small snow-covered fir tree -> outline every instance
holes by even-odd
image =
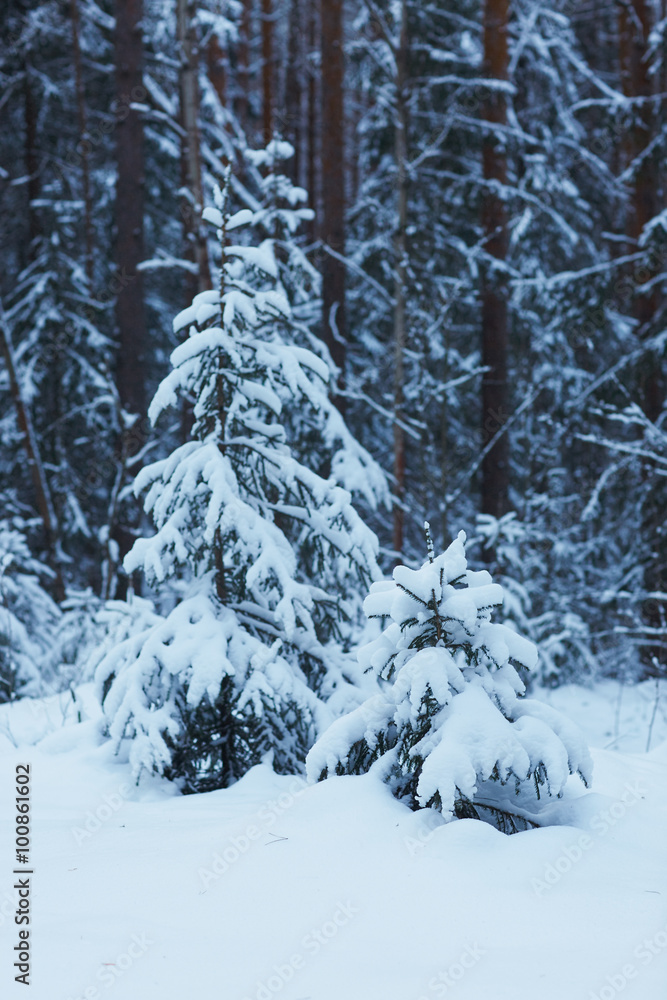
[[[345,485],[362,486],[368,503],[382,495],[385,480],[366,452],[356,444],[329,399],[331,368],[321,357],[294,342],[289,299],[281,282],[275,242],[265,238],[259,246],[228,243],[228,233],[255,219],[252,211],[227,212],[228,184],[215,209],[207,209],[204,216],[218,228],[223,252],[219,289],[199,294],[173,325],[190,336],[171,354],[173,369],[162,382],[149,409],[152,422],[182,398],[194,399],[192,439],[138,474],[135,489],[146,494],[145,506],[158,529],[154,538],[138,540],[124,563],[128,573],[142,568],[151,585],[176,580],[183,597],[170,614],[144,632],[127,638],[98,665],[96,678],[112,739],[134,736],[129,753],[136,772],[146,767],[179,779],[185,792],[226,786],[271,750],[276,770],[299,768],[317,733],[331,720],[331,701],[345,705],[347,672],[355,667],[348,652],[352,606],[347,598],[377,576],[377,539],[358,517]],[[310,453],[310,464],[331,470],[326,479],[298,459],[299,442],[293,439],[302,423],[312,443],[316,426],[321,432]]]
[[[502,604],[503,592],[486,571],[474,572],[467,569],[464,532],[436,559],[431,549],[429,560],[416,572],[401,565],[393,571],[393,580],[374,583],[364,605],[368,616],[391,620],[380,636],[359,651],[360,662],[386,682],[386,689],[331,725],[309,753],[306,767],[312,780],[322,779],[331,774],[356,774],[372,770],[413,807],[435,807],[445,816],[490,818],[503,830],[516,830],[528,819],[534,821],[544,800],[561,794],[569,774],[577,772],[587,785],[592,767],[588,750],[575,726],[555,711],[536,700],[523,697],[525,688],[516,667],[534,669],[538,660],[535,646],[505,625],[490,622],[492,609]]]

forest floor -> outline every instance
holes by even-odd
[[[590,688],[571,686],[539,694],[581,724],[594,750],[595,774],[588,792],[575,777],[553,811],[554,825],[508,837],[473,819],[443,825],[432,811],[412,813],[366,776],[334,778],[313,787],[258,766],[228,790],[182,798],[167,782],[154,778],[133,785],[128,765],[101,741],[91,688],[41,701],[24,701],[0,707],[0,992],[4,998],[29,997],[33,1000],[430,1000],[614,1000],[665,1000],[667,993],[667,683],[663,682],[651,735],[651,751],[645,752],[656,692],[655,682],[622,689],[613,681]],[[16,765],[28,763],[31,771],[30,926],[30,991],[14,981],[19,928],[13,920],[17,904],[14,796]]]

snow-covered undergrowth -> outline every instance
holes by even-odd
[[[13,981],[14,913],[14,768],[25,761],[32,767],[32,1000],[131,1000],[200,998],[204,1000],[430,1000],[444,996],[462,1000],[615,1000],[664,1000],[667,977],[667,856],[664,849],[667,806],[667,685],[663,685],[648,755],[643,752],[654,707],[654,682],[625,688],[618,705],[619,686],[607,681],[591,690],[574,687],[539,694],[584,726],[596,763],[590,792],[574,776],[553,808],[552,826],[507,837],[482,822],[464,819],[445,825],[433,809],[411,812],[371,775],[335,777],[311,786],[260,765],[229,789],[182,797],[164,779],[146,778],[134,787],[129,764],[100,742],[97,711],[90,686],[43,701],[24,700],[0,707],[0,958],[3,999],[29,995]]]

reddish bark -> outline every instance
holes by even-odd
[[[226,107],[227,103],[227,83],[226,60],[225,54],[220,44],[220,40],[216,34],[212,34],[208,43],[207,50],[207,61],[208,77],[212,84],[222,107]]]
[[[635,101],[632,113],[632,123],[624,137],[623,146],[624,170],[639,162],[633,172],[626,224],[626,231],[631,245],[630,250],[636,250],[638,241],[644,229],[660,210],[658,165],[655,156],[641,156],[657,133],[658,123],[655,106],[651,99],[655,92],[653,80],[649,73],[650,63],[648,57],[649,37],[652,26],[651,9],[645,0],[629,0],[619,7],[619,51],[622,87],[625,96]],[[646,293],[641,287],[653,276],[643,267],[633,281],[631,311],[638,323],[639,335],[645,337],[650,335],[652,322],[658,306],[657,290]],[[647,359],[641,387],[642,406],[649,419],[655,421],[661,413],[664,401],[664,388],[661,383],[659,362]]]
[[[319,219],[317,182],[319,105],[317,89],[318,78],[311,61],[308,68],[307,87],[307,150],[306,181],[310,207],[314,210],[315,216],[313,220],[308,223],[308,234],[310,239],[313,243],[316,238],[317,223]],[[315,52],[317,45],[318,23],[317,3],[311,2],[309,6],[308,33],[308,50],[311,55]]]
[[[633,101],[632,120],[623,142],[623,167],[631,173],[630,192],[626,220],[626,229],[631,251],[638,250],[638,242],[646,226],[661,211],[659,166],[655,155],[646,155],[647,148],[661,131],[661,106],[654,103],[655,81],[649,73],[649,41],[653,18],[651,7],[647,0],[628,0],[618,8],[619,54],[622,86],[625,96]],[[654,554],[644,569],[644,588],[647,593],[664,591],[664,569],[666,557],[663,534],[664,511],[659,500],[649,491],[643,511],[645,537],[651,540]],[[647,340],[655,333],[655,316],[660,304],[657,287],[647,292],[643,287],[655,274],[656,268],[650,262],[628,277],[631,313],[637,322],[639,338]],[[639,379],[640,404],[649,420],[656,422],[664,408],[665,392],[659,355],[650,352],[643,359]],[[660,599],[647,601],[644,607],[644,621],[653,634],[665,633],[667,605]],[[663,673],[666,657],[664,642],[644,646],[641,651],[647,674]],[[646,467],[643,474],[646,482],[655,475],[653,468]]]
[[[502,429],[503,417],[508,411],[507,364],[508,342],[508,320],[507,297],[501,273],[490,263],[484,272],[482,288],[482,364],[490,369],[482,378],[482,420],[483,436],[491,418]],[[489,88],[482,107],[482,117],[486,124],[483,141],[483,174],[485,189],[482,210],[482,223],[487,253],[496,260],[504,263],[508,252],[507,211],[501,188],[507,183],[507,162],[502,128],[507,124],[506,98],[502,91]],[[481,511],[500,518],[507,511],[509,503],[509,445],[507,435],[501,433],[494,445],[485,456],[482,463]],[[484,71],[486,78],[505,81],[508,76],[508,38],[509,0],[486,0],[484,12]]]
[[[343,74],[344,64],[343,41],[343,0],[324,0],[321,7],[322,107],[322,138],[321,159],[322,181],[322,234],[324,243],[340,256],[345,254],[345,186],[344,153],[345,142]],[[325,251],[322,262],[322,316],[323,338],[339,371],[338,390],[342,390],[345,383],[345,350],[346,328],[345,291],[345,266],[343,262]],[[344,409],[343,398],[339,395],[335,401],[340,411]]]
[[[274,80],[273,51],[273,10],[272,0],[262,0],[262,84],[263,144],[268,144],[271,140],[273,132]]]
[[[144,257],[144,129],[140,114],[130,105],[142,100],[145,94],[142,77],[143,55],[143,40],[141,30],[142,0],[116,0],[116,21],[114,48],[117,107],[116,147],[117,173],[115,216],[116,226],[116,264],[121,280],[116,302],[117,345],[116,380],[120,404],[125,414],[135,414],[134,431],[129,422],[122,428],[117,450],[118,465],[124,470],[128,458],[135,454],[142,442],[142,434],[138,431],[146,414],[146,378],[147,332],[145,316],[143,274],[137,267]],[[137,508],[127,514],[126,523],[110,524],[110,533],[117,543],[121,562],[133,543],[140,514]],[[128,581],[119,578],[116,597],[125,597]]]
[[[240,20],[238,50],[238,69],[239,95],[237,105],[237,115],[241,126],[244,130],[247,126],[248,114],[248,101],[250,88],[249,65],[249,45],[251,29],[251,16],[252,0],[244,0]]]
[[[117,182],[116,191],[116,265],[123,278],[116,302],[116,319],[118,331],[118,349],[116,375],[119,395],[124,411],[142,416],[146,409],[145,366],[147,336],[144,311],[144,290],[142,273],[136,269],[144,255],[144,129],[139,113],[131,107],[131,102],[139,100],[144,92],[142,80],[143,49],[140,23],[142,15],[142,0],[116,0],[115,56],[118,109],[118,121],[116,129]]]
[[[196,273],[188,273],[186,279],[186,301],[190,303],[196,294],[211,287],[206,234],[201,216],[203,205],[203,195],[200,153],[200,137],[199,124],[200,102],[198,73],[199,69],[199,50],[194,23],[195,7],[191,0],[177,0],[177,35],[180,59],[179,85],[180,93],[180,119],[183,130],[182,145],[182,182],[186,193],[181,205],[185,245],[185,257],[196,265]]]
[[[404,356],[407,341],[406,318],[408,188],[407,164],[408,160],[407,73],[408,39],[407,2],[402,0],[401,29],[398,49],[396,53],[396,95],[395,157],[397,180],[397,228],[395,240],[394,312],[394,493],[396,501],[393,510],[393,547],[396,558],[400,560],[404,544],[404,528],[405,516],[404,507],[406,468],[405,437],[403,426]]]
[[[89,148],[90,144],[85,139],[87,128],[87,120],[84,88],[81,64],[81,54],[79,36],[79,13],[78,0],[71,0],[71,13],[77,111],[77,120],[81,153],[82,169],[82,189],[84,208],[85,260],[85,268],[89,289],[93,287],[93,242],[92,203],[90,181]]]
[[[282,131],[294,148],[294,155],[289,165],[290,176],[294,183],[300,184],[302,164],[302,144],[301,140],[302,126],[303,67],[302,46],[302,26],[301,22],[302,12],[301,0],[291,0],[289,24],[288,49],[285,83],[285,113]]]
[[[31,70],[30,64],[26,61],[24,65],[24,96],[25,118],[25,164],[28,177],[27,189],[28,197],[28,236],[29,254],[30,260],[34,259],[35,246],[34,242],[40,231],[38,215],[34,205],[40,194],[39,161],[37,153],[37,110],[30,78]]]

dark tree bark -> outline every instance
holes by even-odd
[[[656,156],[647,149],[662,129],[661,103],[655,101],[656,85],[650,73],[649,38],[653,25],[653,10],[647,0],[628,0],[619,6],[618,24],[619,36],[619,56],[623,93],[633,102],[631,123],[623,142],[623,169],[630,170],[631,178],[626,220],[626,233],[631,253],[637,251],[642,233],[647,225],[661,211],[660,171]],[[648,464],[643,471],[647,494],[643,506],[643,536],[650,542],[652,553],[644,567],[643,584],[646,593],[664,592],[667,560],[664,531],[664,502],[655,482],[655,470]],[[648,340],[656,333],[656,316],[660,303],[657,285],[648,289],[644,287],[655,276],[656,266],[650,259],[628,276],[631,314],[636,321],[639,339]],[[656,422],[662,413],[665,400],[665,388],[662,377],[662,357],[652,350],[644,356],[639,374],[639,402],[649,420]],[[667,606],[662,599],[651,599],[643,605],[643,619],[652,636],[662,635],[662,642],[642,646],[642,657],[648,674],[663,673],[667,659],[665,639],[667,632]]]
[[[141,100],[144,94],[142,78],[143,42],[141,30],[142,0],[116,0],[116,25],[114,39],[114,50],[118,114],[116,133],[117,179],[115,212],[116,230],[116,262],[121,286],[116,299],[117,348],[116,381],[120,406],[125,413],[134,417],[134,421],[125,418],[118,447],[118,462],[122,468],[141,445],[143,423],[146,411],[146,379],[147,335],[144,305],[144,286],[142,272],[136,268],[144,257],[144,128],[139,113],[131,107],[131,102]],[[121,562],[134,541],[136,525],[119,523],[110,526],[110,532],[117,542]],[[126,583],[120,579],[116,596],[124,597]],[[126,521],[139,520],[138,509],[129,512]]]
[[[118,331],[117,384],[122,407],[128,413],[143,416],[146,410],[145,368],[147,339],[144,308],[144,287],[142,273],[136,269],[144,254],[144,129],[139,113],[131,107],[131,102],[137,100],[143,92],[142,76],[143,48],[140,22],[142,14],[142,0],[117,0],[115,42],[116,83],[119,113],[116,131],[117,180],[116,195],[116,265],[123,278],[116,302],[116,319]]]
[[[206,235],[201,217],[203,202],[199,123],[200,101],[198,76],[199,62],[199,48],[194,25],[195,5],[191,0],[177,0],[177,38],[179,46],[180,69],[179,76],[180,100],[180,117],[183,130],[182,149],[182,184],[186,192],[181,205],[185,245],[185,257],[196,265],[196,273],[186,273],[186,301],[190,303],[196,294],[211,287]]]
[[[507,361],[508,347],[508,312],[506,291],[501,271],[489,261],[482,278],[482,364],[490,369],[482,378],[482,430],[484,435],[491,426],[499,437],[482,461],[481,511],[499,518],[507,512],[509,504],[509,442],[501,427],[508,414]],[[507,182],[506,140],[501,130],[507,123],[506,97],[502,91],[488,88],[482,107],[482,117],[485,124],[483,142],[483,176],[485,187],[482,211],[482,222],[486,252],[502,265],[508,253],[507,210],[501,189]],[[502,81],[508,78],[508,38],[509,0],[486,0],[484,11],[484,74],[488,78]]]
[[[34,205],[40,194],[39,160],[37,152],[37,110],[32,87],[30,62],[26,61],[24,65],[24,105],[25,135],[25,163],[28,180],[27,186],[28,202],[28,255],[30,260],[34,259],[35,247],[35,241],[40,232],[39,219],[37,211]]]
[[[252,0],[244,0],[240,20],[238,50],[238,75],[239,95],[237,105],[237,115],[241,127],[246,131],[248,123],[248,103],[250,87],[249,62],[249,46],[251,27]]]
[[[93,286],[93,242],[92,203],[90,182],[89,143],[85,139],[87,128],[87,119],[84,87],[81,64],[79,9],[78,0],[71,0],[71,10],[72,32],[77,110],[77,120],[80,143],[82,166],[82,190],[84,210],[85,258],[85,270],[90,290]]]
[[[219,38],[214,32],[210,38],[207,45],[207,61],[208,77],[212,84],[222,107],[227,107],[227,70],[225,54],[220,44]]]
[[[408,187],[407,165],[408,161],[408,123],[406,87],[407,83],[408,30],[406,0],[402,0],[399,44],[396,54],[396,100],[395,155],[397,179],[397,227],[395,241],[394,310],[394,492],[396,500],[393,512],[393,547],[396,558],[400,560],[404,544],[404,531],[405,513],[404,509],[406,460],[403,421],[404,358],[407,339],[406,322]]]
[[[343,0],[323,0],[321,8],[322,108],[321,135],[322,216],[321,231],[324,244],[341,257],[345,252],[345,186],[344,153],[345,140],[343,75],[344,65],[343,38]],[[345,266],[342,260],[324,251],[322,263],[322,316],[323,338],[339,371],[338,382],[339,393],[344,387],[346,349]],[[334,401],[340,410],[344,409],[343,397],[338,395]]]
[[[262,0],[262,107],[263,145],[268,144],[271,140],[273,133],[274,83],[273,47],[273,7],[272,0]]]
[[[307,150],[306,181],[309,198],[309,204],[314,212],[314,219],[308,223],[308,235],[311,242],[315,241],[319,217],[318,204],[317,172],[318,158],[318,130],[320,105],[318,99],[317,85],[318,79],[312,60],[317,48],[318,26],[318,13],[317,4],[312,0],[308,5],[308,51],[311,57],[308,68],[306,96],[307,104]]]
[[[294,148],[294,155],[289,165],[290,177],[295,184],[301,184],[302,166],[302,110],[303,88],[303,56],[302,37],[303,33],[302,18],[303,10],[301,0],[291,0],[290,9],[288,44],[288,56],[285,81],[285,116],[283,132]]]
[[[623,141],[624,170],[634,165],[626,223],[626,233],[629,238],[631,252],[637,249],[639,239],[644,229],[660,210],[660,178],[655,155],[642,155],[657,134],[658,120],[655,103],[651,99],[655,93],[653,80],[649,73],[649,37],[652,26],[651,7],[645,0],[629,0],[619,6],[619,51],[622,87],[625,96],[634,101],[631,124]],[[633,280],[631,310],[638,324],[639,335],[645,338],[653,332],[651,328],[658,304],[657,290],[646,291],[641,287],[653,276],[643,267]],[[641,404],[647,416],[654,422],[660,414],[664,403],[664,388],[661,384],[659,359],[647,358],[641,378]]]

